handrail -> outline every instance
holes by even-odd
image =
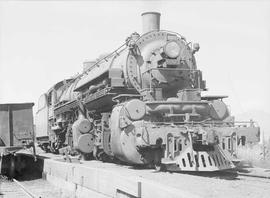
[[[94,63],[91,67],[87,69],[77,76],[76,75],[75,79],[81,78],[84,74],[89,72],[90,71],[96,66],[103,61],[112,56],[115,54],[117,54],[120,52],[116,52],[122,48],[122,47],[127,46],[127,45],[129,41],[130,40],[126,40],[126,42],[125,42],[119,47],[115,50],[106,56]],[[185,38],[186,37],[184,37],[180,34],[176,32],[165,30],[159,30],[162,31],[177,35],[187,43],[185,44],[188,44]],[[144,36],[144,34],[140,36],[140,38]]]
[[[143,122],[146,124],[169,124],[167,125],[175,124],[173,125],[182,124],[192,124],[190,125],[201,124],[199,125],[204,124],[213,125],[217,124],[221,125],[219,124],[231,124],[235,126],[235,124],[250,124],[250,126],[258,127],[255,125],[259,125],[254,121],[236,121],[232,122],[226,121],[211,121],[207,120],[205,121],[196,121],[180,122],[165,122],[151,121],[151,123]],[[239,125],[236,125],[236,127],[239,127]],[[247,125],[243,125],[241,126],[245,126]]]
[[[109,58],[115,54],[119,54],[121,52],[118,52],[119,50],[125,46],[127,46],[128,41],[126,42],[119,47],[115,50],[106,56],[102,58],[96,62],[89,68],[84,71],[79,75],[75,78],[77,79],[80,78],[85,74],[86,74],[92,70],[95,66],[100,65],[98,64],[105,60],[107,63],[107,60],[105,59]]]
[[[150,68],[143,73],[145,73],[150,71],[151,70],[168,70],[177,71],[175,70],[180,71],[193,71],[198,72],[201,70],[197,69],[189,69],[175,68]]]

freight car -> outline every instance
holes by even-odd
[[[15,166],[15,159],[14,154],[18,151],[24,148],[28,147],[28,148],[33,146],[34,136],[33,113],[32,108],[34,103],[12,103],[8,104],[0,104],[0,164],[0,174],[6,174],[10,176],[14,176]],[[19,158],[16,159],[19,160]]]
[[[61,81],[53,86],[49,91],[40,97],[36,118],[37,138],[41,147],[45,150],[57,153],[62,149],[68,147],[84,156],[89,155],[101,160],[118,160],[129,164],[162,167],[174,171],[213,171],[233,168],[234,166],[227,151],[231,149],[223,146],[224,138],[231,138],[226,143],[233,141],[234,135],[239,128],[235,124],[234,120],[223,100],[226,96],[202,96],[202,91],[207,91],[206,84],[202,77],[202,72],[198,70],[194,54],[200,49],[199,44],[189,42],[180,34],[165,30],[160,30],[160,13],[152,12],[142,13],[143,27],[143,34],[133,33],[125,40],[124,44],[111,53],[91,62],[85,62],[84,70],[80,75]],[[259,129],[251,125],[240,129],[258,134]]]

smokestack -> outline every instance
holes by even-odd
[[[161,14],[157,12],[146,12],[141,14],[143,23],[143,34],[145,34],[146,33],[154,30],[159,31],[160,29],[160,16]]]

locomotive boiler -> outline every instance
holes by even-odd
[[[77,152],[84,156],[91,156],[101,160],[115,160],[130,164],[160,167],[175,171],[213,171],[234,168],[228,150],[232,151],[232,145],[227,149],[222,145],[224,138],[222,134],[228,134],[232,141],[238,129],[226,105],[222,99],[227,96],[202,96],[202,92],[207,90],[205,82],[202,77],[202,72],[198,70],[194,54],[200,49],[199,44],[187,42],[185,38],[177,33],[165,30],[160,30],[160,13],[154,12],[147,12],[142,14],[143,26],[143,32],[140,36],[136,31],[130,35],[121,46],[111,53],[103,56],[94,61],[86,62],[82,73],[69,79],[60,82],[55,85],[45,94],[40,97],[39,106],[36,119],[37,137],[41,147],[45,150],[55,152],[67,147],[71,147],[70,152]],[[257,134],[260,130],[256,127],[252,126],[243,128]]]

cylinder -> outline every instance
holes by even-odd
[[[157,12],[146,12],[141,14],[143,23],[143,34],[144,34],[151,31],[159,31],[160,29],[160,16],[161,14]]]

